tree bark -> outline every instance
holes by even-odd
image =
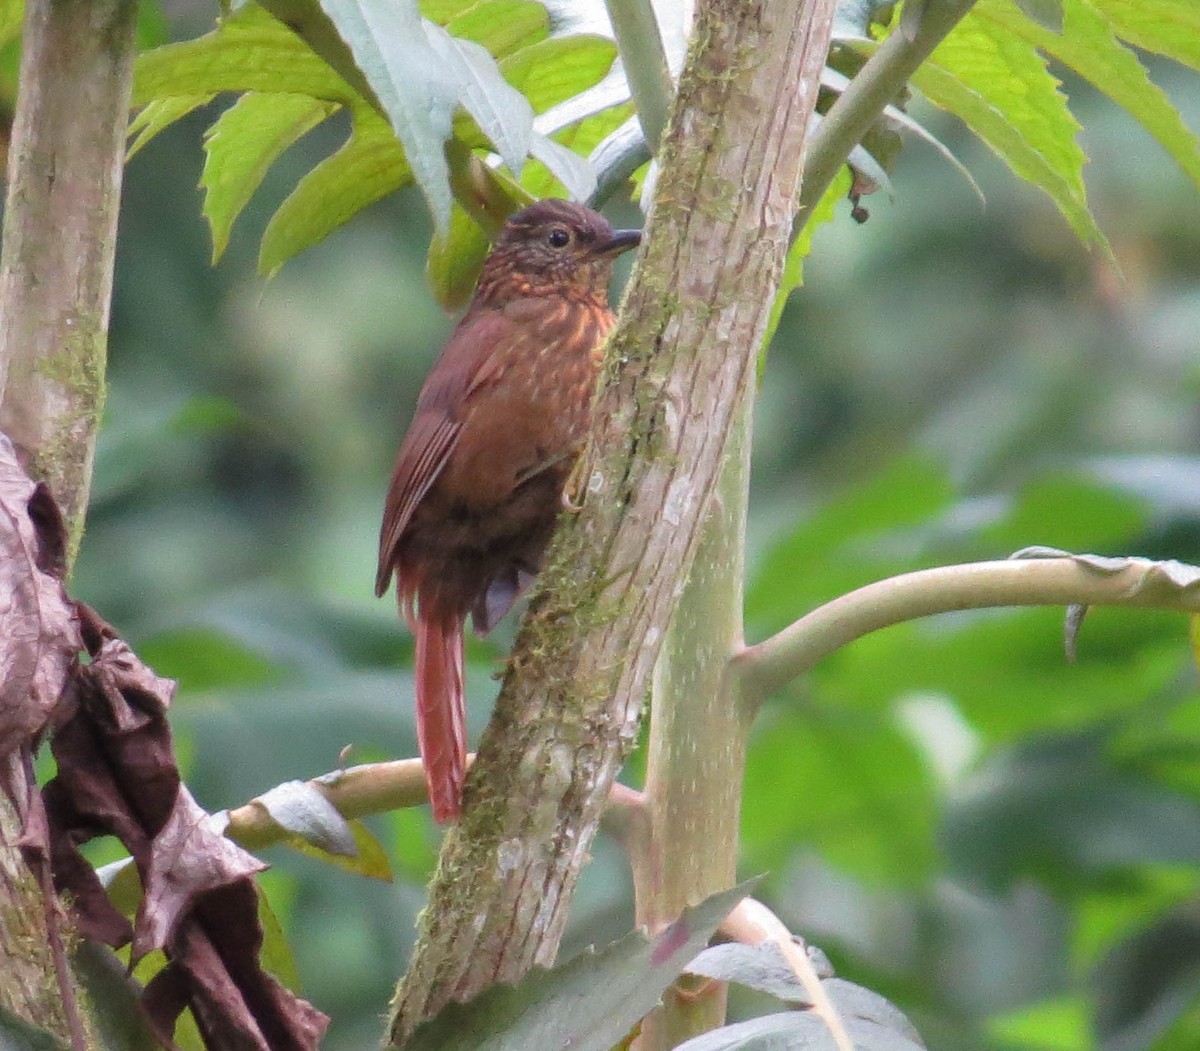
[[[581,475],[584,510],[561,527],[518,638],[496,709],[468,783],[464,819],[449,831],[422,920],[419,944],[391,1009],[391,1046],[401,1046],[418,1023],[452,999],[468,999],[494,981],[518,979],[534,965],[553,963],[571,897],[614,777],[636,736],[639,714],[670,617],[699,540],[701,523],[721,470],[734,415],[754,377],[756,357],[781,273],[796,208],[808,125],[828,44],[834,0],[712,0],[702,5],[661,156],[661,173],[643,250],[612,340],[593,433]]]
[[[12,440],[34,480],[47,482],[63,513],[70,537],[69,564],[79,544],[90,486],[96,434],[103,405],[104,370],[118,211],[134,52],[135,0],[29,0],[26,11],[18,101],[10,152],[0,274],[0,427]]]
[[[9,165],[0,271],[0,426],[14,442],[34,479],[46,482],[64,513],[70,534],[68,565],[78,547],[89,492],[96,432],[103,404],[103,377],[124,147],[134,52],[135,0],[27,0],[21,70]],[[82,1049],[96,1044],[87,1020],[69,1006],[78,996],[74,978],[65,965],[70,936],[43,879],[28,870],[16,844],[23,831],[18,809],[0,793],[0,1007]],[[0,772],[17,798],[32,790],[21,754],[0,757]]]

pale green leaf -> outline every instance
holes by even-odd
[[[1118,36],[1139,48],[1167,56],[1194,69],[1200,70],[1200,5],[1194,0],[1094,0],[1094,6],[1106,16]]]
[[[274,274],[285,261],[322,240],[364,208],[410,182],[412,177],[403,150],[386,122],[364,106],[355,109],[354,130],[349,140],[337,151],[306,174],[280,206],[268,224],[260,248],[259,271],[266,276]]]
[[[169,96],[153,100],[141,108],[131,120],[127,132],[129,141],[126,160],[130,159],[165,128],[212,101],[215,96],[210,94]]]
[[[443,234],[435,233],[430,242],[426,266],[426,277],[437,303],[446,311],[455,311],[466,305],[475,286],[482,264],[490,245],[486,234],[457,201],[453,207],[448,230]]]
[[[597,84],[608,72],[616,56],[616,46],[603,36],[581,35],[547,39],[520,50],[498,63],[506,80],[526,97],[537,114]]]
[[[0,0],[0,45],[4,44],[17,37],[21,33],[24,16],[24,0]]]
[[[412,174],[426,198],[437,229],[444,230],[449,222],[452,197],[444,145],[451,135],[453,113],[460,92],[456,77],[430,45],[415,0],[324,0],[321,5],[350,50],[402,145]]]
[[[492,57],[485,48],[473,42],[456,39],[440,27],[429,25],[426,29],[430,45],[454,76],[458,84],[459,100],[512,172],[517,176],[529,151],[534,111],[522,94],[506,82]]]
[[[258,903],[258,919],[263,931],[263,938],[259,961],[264,970],[275,976],[284,986],[293,991],[300,991],[300,979],[292,953],[282,926],[261,886],[256,883],[255,887]]]
[[[912,82],[932,103],[957,115],[1019,176],[1045,190],[1082,241],[1108,247],[1088,208],[1082,174],[1085,157],[1075,138],[1080,127],[1071,114],[1057,81],[1046,69],[1045,60],[1031,44],[1000,25],[973,13],[960,23],[912,78]]]
[[[261,183],[270,167],[288,147],[338,109],[339,104],[303,95],[275,93],[267,94],[245,93],[208,130],[204,139],[205,163],[200,182],[205,192],[203,211],[212,231],[214,264],[220,258],[227,246],[233,224]]]
[[[498,59],[544,39],[549,34],[549,16],[544,6],[534,0],[484,0],[476,3],[446,25],[446,29],[454,36],[480,44]]]
[[[1008,0],[983,0],[974,9],[978,18],[990,20],[1020,36],[1072,69],[1129,112],[1153,135],[1194,182],[1200,185],[1200,140],[1186,127],[1178,111],[1152,81],[1136,55],[1117,40],[1107,20],[1090,0],[1064,0],[1064,25],[1062,34],[1055,33],[1028,19]]]
[[[160,98],[183,95],[192,96],[225,92],[255,91],[306,94],[320,99],[349,103],[358,99],[357,93],[297,35],[261,9],[251,5],[222,23],[216,30],[194,40],[157,48],[138,56],[135,66],[132,106],[141,106]]]
[[[419,7],[422,16],[437,24],[445,24],[455,18],[463,16],[476,4],[476,0],[420,0]]]

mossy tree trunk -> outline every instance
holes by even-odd
[[[9,167],[0,272],[0,427],[14,443],[32,477],[47,484],[65,514],[70,534],[69,560],[78,548],[90,486],[96,431],[103,403],[103,377],[126,125],[129,106],[136,11],[135,0],[27,0],[22,61]],[[31,873],[15,843],[27,817],[0,794],[0,1009],[51,1032],[78,1049],[96,1045],[86,1018],[69,1006],[77,997],[74,981],[54,948],[64,922],[55,902],[44,895],[45,873]],[[20,753],[0,758],[0,773],[15,798],[25,800],[29,787],[29,765]]]
[[[710,0],[701,4],[690,53],[660,156],[661,173],[644,244],[612,342],[592,438],[582,471],[584,510],[561,529],[518,638],[494,716],[469,779],[465,819],[448,832],[413,960],[392,1004],[391,1043],[401,1047],[416,1025],[453,998],[469,998],[494,981],[510,981],[555,958],[572,894],[617,771],[636,736],[639,714],[675,605],[701,538],[701,526],[727,456],[735,421],[749,419],[744,406],[795,220],[808,123],[829,41],[833,0]]]

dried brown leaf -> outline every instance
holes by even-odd
[[[74,609],[61,584],[65,534],[58,510],[45,487],[31,481],[19,463],[8,437],[0,434],[0,758],[40,734],[59,699],[82,645]]]

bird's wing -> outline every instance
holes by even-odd
[[[468,397],[493,378],[497,347],[512,336],[513,320],[500,311],[491,310],[465,316],[453,333],[421,390],[413,420],[401,446],[386,500],[381,532],[375,594],[382,595],[387,589],[394,566],[399,542],[414,512],[447,463],[460,436]]]

